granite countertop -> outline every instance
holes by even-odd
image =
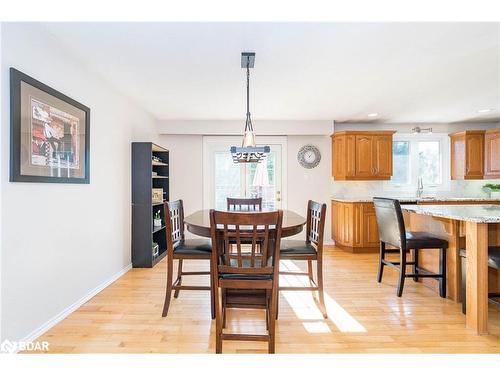
[[[476,205],[406,205],[402,206],[402,210],[419,214],[450,219],[480,223],[500,223],[500,205],[495,205],[480,204]]]
[[[409,202],[423,202],[448,201],[452,202],[477,201],[496,201],[500,203],[500,198],[480,197],[423,197],[419,198],[415,197],[387,197],[397,199],[402,203]],[[335,197],[331,197],[331,199],[336,201],[350,203],[369,203],[374,202],[372,198],[355,198],[341,197],[343,198]]]

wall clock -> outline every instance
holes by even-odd
[[[303,167],[309,169],[315,168],[319,163],[321,159],[321,154],[319,150],[316,146],[310,145],[306,145],[301,147],[297,155],[298,163]]]

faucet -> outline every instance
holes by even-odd
[[[423,193],[423,182],[422,177],[420,177],[418,178],[417,189],[417,193],[416,191],[417,198],[421,198]]]

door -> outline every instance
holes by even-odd
[[[257,139],[260,145],[266,144],[270,146],[271,152],[261,163],[243,163],[235,164],[229,151],[230,146],[241,144],[241,137],[204,137],[204,197],[203,204],[205,209],[213,208],[224,211],[227,207],[226,197],[247,198],[263,197],[263,209],[271,210],[284,208],[284,200],[286,196],[283,190],[283,162],[282,157],[285,140],[281,137],[261,137]]]

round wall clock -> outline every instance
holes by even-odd
[[[315,168],[319,163],[321,159],[321,155],[319,150],[316,146],[310,145],[306,145],[301,147],[297,155],[298,163],[303,167],[309,169]]]

